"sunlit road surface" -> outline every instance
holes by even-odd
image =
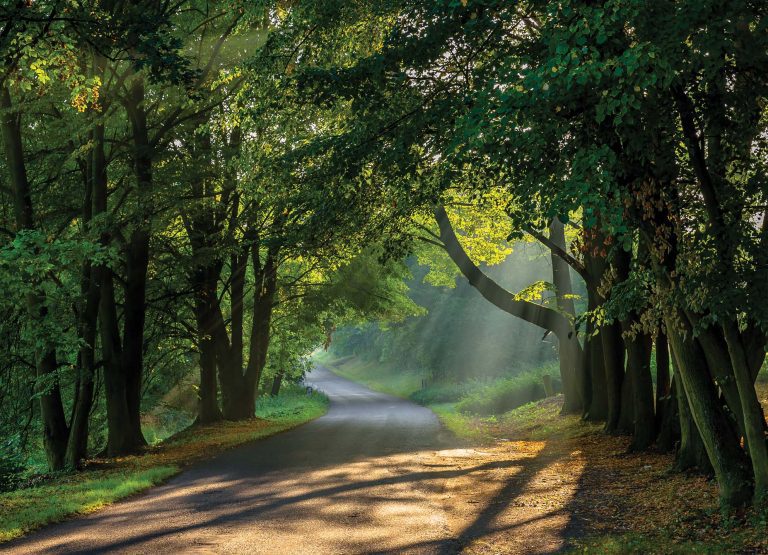
[[[0,546],[0,553],[207,553],[324,554],[361,553],[548,553],[561,549],[568,517],[565,505],[575,488],[578,471],[572,480],[563,480],[561,470],[552,470],[564,461],[542,459],[537,452],[516,453],[512,442],[483,450],[456,447],[431,411],[410,402],[376,392],[317,367],[307,381],[328,395],[332,402],[328,414],[299,428],[226,452],[183,473],[159,487],[93,514],[48,527],[21,540]],[[536,501],[545,496],[561,497],[554,505]],[[578,464],[577,456],[567,462],[572,471]]]

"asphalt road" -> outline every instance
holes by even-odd
[[[307,380],[331,398],[328,414],[299,428],[235,449],[185,471],[162,486],[88,516],[57,524],[0,548],[1,552],[18,553],[270,553],[310,554],[333,553],[445,553],[453,551],[450,526],[441,501],[449,471],[434,463],[436,450],[451,446],[433,412],[407,401],[375,392],[317,367]]]

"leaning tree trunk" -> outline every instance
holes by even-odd
[[[754,479],[754,506],[763,507],[768,501],[768,447],[764,433],[765,419],[751,378],[748,359],[746,355],[736,322],[728,321],[722,325],[732,363],[743,411],[743,426],[746,432]]]
[[[682,311],[678,311],[675,316],[667,314],[665,322],[683,386],[687,396],[691,415],[701,436],[720,489],[721,504],[725,507],[735,507],[743,505],[750,500],[752,494],[750,483],[752,478],[749,464],[729,423],[719,399],[707,367],[704,355]],[[682,331],[676,330],[676,326],[683,325]]]
[[[457,238],[444,207],[436,206],[433,214],[440,230],[440,238],[449,256],[470,284],[487,300],[505,312],[538,326],[555,334],[559,341],[561,354],[564,349],[572,349],[579,355],[572,358],[581,364],[583,359],[582,349],[577,340],[575,330],[571,322],[557,311],[541,305],[519,299],[490,278],[470,259]],[[563,386],[564,400],[563,413],[580,413],[583,407],[578,378],[578,367],[561,365],[561,378]]]

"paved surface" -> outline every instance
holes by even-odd
[[[409,402],[376,392],[317,367],[307,380],[331,397],[331,408],[325,416],[298,428],[228,452],[188,470],[158,488],[94,514],[49,527],[22,540],[0,547],[0,551],[14,553],[288,553],[450,553],[456,551],[455,532],[446,509],[446,483],[452,478],[470,478],[461,465],[448,462],[466,455],[462,450],[452,450],[433,412]],[[502,471],[504,465],[491,463],[486,471]]]

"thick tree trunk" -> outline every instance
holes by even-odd
[[[765,420],[757,394],[750,374],[749,363],[736,322],[728,321],[722,326],[730,355],[743,411],[744,427],[748,444],[754,479],[754,503],[756,507],[763,507],[768,501],[768,449],[764,432]]]
[[[559,357],[561,378],[568,378],[563,380],[563,389],[570,392],[565,396],[571,399],[578,399],[580,388],[579,383],[583,382],[582,373],[587,370],[584,359],[585,356],[572,323],[576,316],[570,266],[558,252],[567,252],[564,224],[557,218],[553,218],[550,223],[549,230],[549,240],[556,249],[550,249],[550,256],[558,310],[571,324],[557,334],[559,342]],[[564,407],[564,412],[577,412],[578,408]],[[582,405],[586,404],[582,397]]]
[[[739,435],[746,438],[746,431],[744,427],[744,414],[737,384],[726,340],[720,328],[698,326],[700,316],[688,312],[688,320],[691,326],[698,329],[698,342],[702,350],[713,379],[717,384],[719,389],[732,416],[731,420]]]
[[[534,303],[516,299],[514,295],[500,286],[481,271],[467,255],[455,234],[447,214],[442,206],[435,206],[434,215],[440,231],[441,240],[449,256],[471,285],[487,300],[505,312],[538,326],[555,334],[560,342],[561,348],[575,337],[575,330],[571,322],[557,311]],[[563,412],[570,413],[581,412],[583,405],[579,389],[578,374],[579,369],[574,367],[568,368],[561,364],[561,378],[563,385],[564,401]],[[577,360],[582,361],[581,353]],[[581,351],[580,344],[577,351]]]
[[[622,421],[622,397],[622,393],[625,388],[625,343],[621,331],[621,327],[618,322],[602,325],[600,334],[603,344],[604,364],[607,387],[608,413],[606,421],[605,431],[611,434],[628,432]]]
[[[628,337],[625,341],[627,348],[627,379],[632,382],[633,425],[633,441],[631,447],[632,451],[640,451],[648,449],[653,443],[656,435],[655,428],[654,396],[650,367],[652,348],[652,336],[638,332],[633,334],[630,329],[632,320],[625,325],[625,333]]]
[[[676,393],[681,437],[679,447],[677,452],[675,470],[680,472],[692,469],[696,469],[703,474],[711,476],[714,472],[704,445],[690,411],[690,405],[679,372],[675,372],[673,380],[673,387]]]
[[[701,436],[719,485],[721,504],[725,507],[741,506],[751,499],[752,493],[750,485],[751,475],[749,465],[723,410],[707,367],[704,355],[683,313],[679,311],[676,318],[668,314],[666,320],[669,341],[672,347],[683,386],[688,399],[691,415]],[[677,331],[674,326],[683,324],[683,330]]]
[[[125,102],[126,110],[132,129],[134,171],[137,183],[137,213],[136,225],[131,235],[125,255],[126,265],[126,274],[124,292],[124,314],[122,362],[125,378],[130,430],[137,445],[147,445],[141,430],[141,391],[143,368],[145,321],[146,317],[146,293],[150,246],[151,226],[149,198],[153,182],[152,169],[154,150],[150,142],[147,121],[143,78],[135,77],[131,85],[129,95]]]
[[[587,326],[588,342],[591,353],[589,370],[591,375],[589,382],[590,386],[589,397],[590,401],[584,413],[585,420],[594,421],[605,421],[608,417],[610,396],[608,392],[609,384],[606,378],[606,364],[605,337],[603,333],[605,326],[600,327],[597,335],[593,335],[594,327],[590,322]]]
[[[579,376],[584,366],[584,353],[578,341],[575,331],[570,326],[556,333],[559,344],[558,350],[560,371],[564,397],[562,412],[566,414],[573,414],[582,412],[583,408]]]
[[[217,296],[218,268],[202,267],[195,271],[194,285],[195,289],[195,312],[198,335],[199,361],[200,369],[200,384],[198,394],[198,413],[197,422],[201,424],[207,424],[221,420],[222,416],[218,406],[216,373],[217,369],[217,362],[215,338],[215,311],[219,310]]]
[[[147,445],[141,430],[140,412],[144,346],[144,331],[146,312],[146,281],[149,259],[149,235],[144,229],[137,229],[132,233],[126,254],[126,277],[124,291],[122,364],[125,378],[126,398],[129,414],[129,427],[137,445]]]
[[[45,347],[36,355],[36,384],[43,427],[43,442],[49,467],[53,470],[63,469],[65,462],[65,453],[69,434],[57,374],[58,363],[55,349],[44,336],[41,340]],[[35,229],[34,214],[30,187],[26,170],[21,129],[21,115],[14,109],[9,89],[4,85],[0,90],[0,122],[7,166],[10,175],[16,226],[18,232]],[[48,315],[45,299],[35,294],[29,294],[26,299],[27,311],[34,322],[42,320]]]
[[[131,431],[130,418],[126,392],[126,382],[123,370],[121,353],[122,352],[112,271],[105,267],[102,272],[99,318],[99,323],[104,371],[103,372],[108,436],[106,454],[111,457],[135,452],[140,447]]]

